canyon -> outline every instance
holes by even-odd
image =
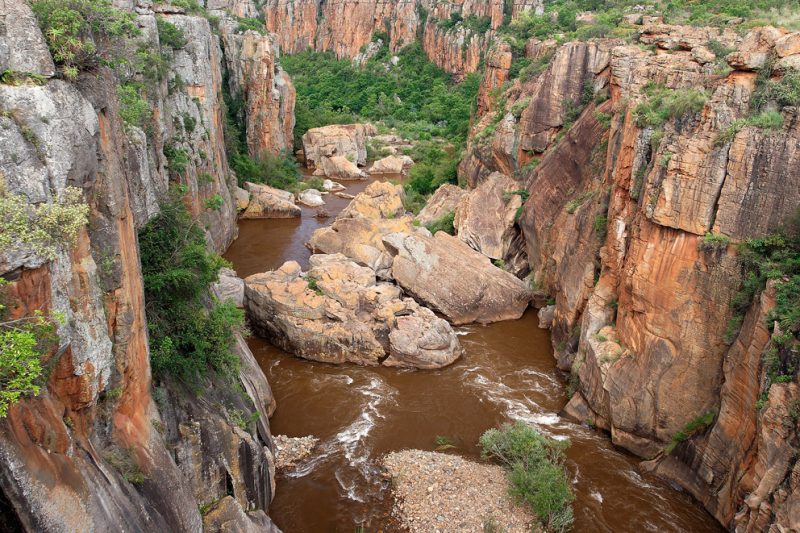
[[[57,203],[69,186],[80,189],[90,214],[73,247],[48,261],[29,249],[0,250],[0,267],[11,320],[41,312],[59,315],[58,342],[42,356],[48,374],[40,392],[13,405],[0,421],[0,529],[31,531],[278,531],[277,521],[305,529],[351,527],[388,504],[371,462],[375,453],[432,445],[440,426],[467,439],[461,451],[477,458],[475,443],[482,429],[518,415],[556,436],[573,440],[579,527],[634,528],[591,507],[594,493],[650,491],[637,507],[657,509],[660,528],[756,531],[800,529],[797,456],[800,391],[793,366],[776,380],[764,358],[785,333],[774,317],[787,277],[772,279],[743,308],[736,300],[746,278],[741,247],[779,231],[800,206],[800,112],[794,104],[776,107],[780,126],[764,128],[750,118],[765,85],[800,68],[800,33],[764,25],[746,31],[666,23],[659,17],[625,15],[633,40],[609,36],[564,42],[533,37],[513,48],[501,33],[511,19],[546,10],[542,1],[208,0],[196,8],[190,3],[113,0],[140,30],[135,46],[160,50],[166,72],[147,86],[148,123],[126,122],[115,69],[101,61],[71,79],[62,74],[28,1],[0,0],[0,72],[19,74],[0,84],[0,194],[23,195],[30,204]],[[233,108],[242,131],[241,151],[252,158],[294,152],[296,89],[279,56],[313,50],[361,62],[383,44],[393,53],[418,41],[429,60],[458,80],[479,73],[482,78],[456,184],[441,184],[418,215],[406,212],[404,186],[369,177],[367,142],[382,133],[372,124],[332,125],[306,131],[301,143],[309,181],[316,167],[348,192],[319,191],[331,220],[295,202],[294,194],[255,183],[237,184],[228,130]],[[158,216],[172,184],[180,184],[185,205],[204,232],[208,248],[229,258],[236,272],[227,272],[207,300],[235,295],[257,336],[235,335],[236,377],[207,374],[196,384],[152,374],[138,232]],[[353,514],[322,518],[301,475],[276,475],[272,425],[287,433],[305,429],[304,420],[332,433],[319,456],[299,463],[312,483],[326,484],[320,506],[335,515],[340,486],[351,486]],[[359,441],[336,441],[356,425],[330,430],[325,401],[379,424],[386,436],[365,433]],[[186,37],[184,45],[171,49],[160,42],[159,21],[168,21]],[[695,100],[669,116],[652,116],[678,93]],[[370,460],[342,471],[335,445],[348,456],[363,453]],[[453,235],[424,228],[450,215]],[[703,513],[658,479],[681,488],[714,518]],[[401,179],[410,161],[383,161]],[[522,75],[512,67],[522,57],[536,67]],[[796,357],[797,341],[792,337],[779,356]],[[257,20],[265,32],[243,28],[242,18]],[[410,418],[434,404],[430,422]],[[614,473],[590,464],[597,453]],[[307,412],[297,390],[313,399]],[[446,22],[470,18],[481,25]]]

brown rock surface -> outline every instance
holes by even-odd
[[[245,186],[250,194],[250,200],[246,210],[239,216],[244,219],[255,218],[288,218],[299,217],[301,214],[301,209],[295,203],[292,193],[261,184],[246,183]]]
[[[251,157],[257,157],[266,152],[274,154],[291,149],[293,142],[295,91],[291,78],[278,65],[278,48],[273,36],[260,34],[254,31],[238,33],[238,22],[226,17],[220,25],[229,75],[229,82],[232,96],[242,95],[245,103],[245,127],[248,151]]]
[[[349,124],[347,125],[332,125],[309,129],[302,137],[303,150],[306,164],[309,168],[323,168],[323,162],[324,158],[341,157],[348,159],[350,163],[361,166],[366,165],[366,146],[368,138],[378,133],[371,124]]]
[[[451,213],[454,213],[460,200],[468,191],[456,185],[448,184],[444,184],[439,187],[428,200],[425,206],[419,213],[416,218],[423,226],[434,222]]]
[[[515,226],[516,211],[522,207],[522,200],[519,194],[512,194],[520,189],[520,185],[509,177],[495,172],[476,188],[461,197],[456,210],[454,224],[459,239],[465,242],[471,247],[492,259],[505,259],[511,250],[511,244],[519,231]]]
[[[401,289],[389,283],[377,283],[372,269],[358,265],[340,254],[311,256],[309,273],[303,274],[296,262],[287,262],[278,270],[248,277],[245,281],[245,304],[252,327],[277,345],[301,358],[330,363],[351,362],[364,365],[378,365],[420,368],[440,368],[453,362],[461,355],[462,349],[450,325],[410,299],[401,299]]]
[[[422,232],[412,234],[394,233],[383,238],[384,245],[390,254],[394,256],[391,273],[394,280],[414,298],[442,314],[453,324],[463,324],[473,322],[486,323],[519,318],[528,306],[531,295],[526,285],[513,275],[494,266],[488,258],[476,252],[464,243],[442,231],[431,237]]]
[[[313,174],[320,175],[339,180],[358,180],[368,178],[367,174],[363,171],[352,161],[344,156],[337,156],[327,157],[323,156],[317,169]]]

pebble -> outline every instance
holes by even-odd
[[[500,466],[477,463],[454,455],[418,450],[405,450],[388,454],[383,459],[384,467],[392,479],[394,503],[393,513],[410,532],[481,532],[490,523],[498,530],[510,533],[540,531],[533,514],[528,508],[514,503],[508,493],[508,480],[505,472]]]

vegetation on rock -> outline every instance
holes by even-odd
[[[132,14],[113,7],[109,0],[34,0],[31,5],[36,16],[54,60],[60,66],[65,77],[73,80],[80,71],[97,65],[101,59],[110,59],[100,56],[98,42],[120,37],[130,37],[139,33]]]
[[[172,190],[169,200],[162,204],[160,213],[140,231],[139,237],[148,324],[152,368],[156,375],[171,375],[188,380],[193,380],[211,370],[227,376],[233,376],[239,367],[239,360],[233,350],[234,332],[244,330],[244,314],[230,302],[220,303],[209,295],[209,285],[217,280],[219,269],[228,264],[222,258],[208,250],[203,231],[192,218],[182,201],[184,189],[177,187]]]

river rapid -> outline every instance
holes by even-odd
[[[286,533],[351,532],[363,525],[365,531],[394,531],[397,527],[391,516],[389,482],[381,475],[380,460],[386,452],[408,448],[435,450],[437,436],[447,437],[455,446],[446,452],[478,460],[477,440],[485,430],[513,420],[527,421],[554,438],[571,440],[567,463],[575,489],[575,531],[642,532],[724,531],[717,522],[687,495],[638,470],[636,458],[612,446],[607,435],[558,415],[568,400],[564,376],[556,369],[548,331],[539,329],[536,313],[532,308],[519,320],[457,328],[466,355],[453,365],[435,372],[322,364],[293,357],[256,336],[248,341],[274,392],[278,407],[270,423],[273,433],[294,436],[313,435],[321,440],[315,454],[293,471],[279,475],[276,494],[269,515]],[[311,252],[304,246],[315,229],[331,223],[338,212],[350,201],[330,195],[325,196],[330,219],[314,218],[316,209],[304,208],[301,219],[240,220],[239,236],[225,255],[241,277],[277,268],[287,260],[296,260],[305,268]],[[349,194],[361,192],[369,182],[343,182]]]

